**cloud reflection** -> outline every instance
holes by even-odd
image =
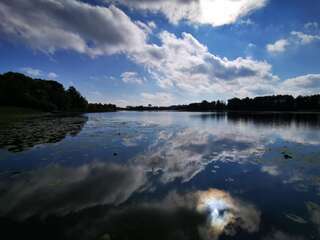
[[[205,240],[212,239],[217,239],[223,234],[231,236],[235,234],[239,230],[251,233],[258,231],[260,222],[260,212],[252,205],[235,198],[226,192],[215,189],[210,189],[206,191],[199,191],[184,193],[170,192],[164,199],[160,200],[139,201],[137,204],[131,204],[118,208],[113,209],[103,213],[99,219],[95,218],[95,222],[90,228],[82,223],[76,229],[85,229],[90,233],[95,233],[94,237],[101,236],[100,240],[107,236],[110,239],[165,239],[169,240],[184,239],[201,239]],[[102,226],[101,230],[96,226]]]
[[[63,215],[93,206],[110,204],[113,205],[118,205],[126,201],[131,195],[145,184],[146,178],[142,169],[112,164],[106,164],[97,162],[76,167],[50,166],[44,169],[34,171],[16,176],[12,179],[7,179],[0,182],[0,216],[13,216],[21,219],[25,219],[35,215],[46,216],[50,214]]]
[[[159,133],[158,138],[154,144],[150,146],[149,150],[134,158],[134,163],[153,171],[160,169],[162,171],[161,180],[164,183],[172,182],[176,179],[181,179],[183,183],[189,181],[195,176],[206,168],[207,165],[215,161],[243,163],[258,158],[262,154],[264,150],[258,142],[245,136],[237,136],[228,132],[213,132],[205,130],[187,128],[174,133],[162,131]]]
[[[293,236],[279,230],[276,230],[270,233],[270,234],[263,238],[261,239],[264,240],[303,240],[306,238],[299,236]]]
[[[271,114],[265,118],[265,115],[252,117],[248,116],[228,115],[223,117],[213,114],[208,115],[191,113],[190,117],[192,126],[188,127],[173,128],[160,130],[157,137],[147,150],[134,158],[133,162],[138,165],[147,170],[158,174],[162,183],[167,183],[172,182],[178,179],[183,182],[187,182],[191,180],[201,172],[204,171],[209,164],[214,162],[244,164],[257,164],[261,165],[261,172],[269,174],[271,176],[284,178],[282,183],[288,183],[302,175],[302,179],[306,179],[307,172],[303,170],[302,166],[316,166],[314,164],[306,165],[306,162],[313,163],[318,163],[317,151],[315,151],[315,146],[320,145],[319,136],[319,131],[313,127],[319,124],[319,116],[314,113],[309,120],[301,115]],[[293,159],[285,161],[284,154],[289,154]],[[298,167],[293,168],[293,163],[302,167]],[[314,178],[311,176],[307,176],[307,178]],[[313,185],[317,185],[314,180]],[[197,124],[199,120],[201,124]]]
[[[318,233],[320,233],[320,207],[317,203],[311,202],[307,202],[306,205],[308,211],[310,216],[310,220],[314,225],[317,229]]]
[[[228,193],[220,190],[214,189],[209,189],[208,191],[202,192],[198,192],[198,197],[197,210],[201,212],[208,212],[208,220],[206,228],[201,227],[200,231],[204,239],[216,239],[223,233],[231,236],[235,235],[238,228],[245,230],[250,233],[256,232],[259,230],[260,218],[260,213],[253,205],[246,203],[234,198]]]

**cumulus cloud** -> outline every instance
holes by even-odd
[[[289,41],[285,39],[281,39],[272,44],[268,44],[266,48],[267,48],[268,52],[273,53],[277,53],[284,52],[289,44]]]
[[[121,74],[121,78],[124,83],[143,84],[144,80],[141,78],[137,72],[125,72]]]
[[[266,46],[267,51],[274,54],[279,53],[285,52],[288,48],[288,47],[293,45],[294,46],[306,45],[316,41],[320,40],[320,35],[317,33],[312,33],[308,34],[300,31],[292,31],[288,37],[279,40],[274,43],[271,43]],[[316,30],[318,25],[316,24],[318,23],[307,23],[304,28]]]
[[[38,78],[42,76],[43,74],[43,72],[41,70],[30,67],[23,67],[25,68],[21,68],[21,71],[32,77],[36,77]]]
[[[146,23],[139,21],[134,22],[142,29],[143,29],[146,34],[150,34],[154,32],[152,31],[157,27],[154,21],[150,21]]]
[[[319,25],[317,22],[309,22],[307,23],[303,26],[307,29],[318,29]]]
[[[35,49],[51,53],[61,49],[71,50],[91,56],[105,55],[123,53],[136,63],[144,66],[148,73],[148,77],[156,81],[161,88],[166,89],[170,88],[182,90],[193,95],[210,94],[215,96],[234,97],[239,97],[272,94],[282,89],[279,85],[280,79],[272,73],[272,67],[269,63],[248,58],[227,59],[216,55],[189,33],[182,33],[180,37],[165,31],[158,34],[160,44],[148,43],[148,37],[157,26],[154,22],[133,21],[121,10],[114,5],[104,6],[98,6],[74,0],[43,1],[39,0],[24,1],[14,0],[5,0],[0,2],[0,31],[7,36],[21,40]],[[170,1],[150,1],[138,0],[132,1],[120,0],[111,2],[128,5],[133,8],[168,13],[169,9],[174,9],[168,18],[177,22],[184,18],[190,21],[200,22],[199,15],[190,10],[190,6],[197,8],[206,3],[206,0]],[[233,14],[228,15],[230,19],[220,22],[215,20],[209,23],[215,25],[231,23],[240,17],[245,13],[265,4],[264,0],[211,1],[207,0],[207,9],[214,9],[222,14],[221,7],[230,6],[231,11],[237,11]],[[303,34],[299,32],[293,32],[288,39],[283,39],[266,47],[272,52],[281,52],[294,42],[302,44],[307,44],[320,38],[317,34]],[[141,96],[152,104],[172,104],[172,95],[165,93],[145,93]],[[121,76],[123,81],[140,84],[145,80],[132,72],[126,72]],[[44,73],[35,71],[37,69],[23,69],[34,77]],[[53,79],[58,76],[54,73],[50,73],[45,75]],[[211,4],[216,4],[216,8],[210,8]],[[287,85],[293,81],[287,81]],[[300,89],[301,93],[306,89]]]
[[[130,8],[138,10],[145,10],[154,13],[161,12],[171,23],[176,24],[183,20],[187,21],[194,24],[209,24],[215,27],[233,23],[245,16],[263,7],[267,4],[267,0],[159,0],[153,0],[149,1],[143,0],[106,0],[106,2],[129,6]]]
[[[33,0],[28,1],[12,0],[5,0],[0,2],[0,31],[4,34],[17,39],[41,51],[52,53],[60,49],[71,50],[93,56],[134,51],[141,47],[144,43],[146,39],[146,33],[137,24],[133,23],[127,15],[121,10],[114,6],[107,7],[95,6],[82,2],[74,0],[57,0],[53,1]]]
[[[240,21],[239,19],[239,23],[238,21],[239,25],[247,25],[248,26],[253,25],[256,23],[254,22],[250,19],[241,19]]]
[[[150,21],[149,20],[148,25],[151,29],[153,29],[157,28],[157,26],[155,22],[154,21]]]
[[[52,72],[46,73],[46,72],[39,69],[34,68],[30,67],[24,67],[20,69],[20,71],[30,76],[31,77],[37,78],[46,77],[50,79],[56,79],[58,76],[59,75],[54,72]]]
[[[49,77],[47,78],[54,79],[58,77],[58,75],[57,74],[53,72],[49,72],[47,76]]]
[[[319,40],[320,40],[320,35],[316,35],[306,34],[302,32],[294,31],[292,31],[291,34],[292,35],[296,37],[299,41],[299,43],[303,45],[308,44],[314,41]]]
[[[147,93],[145,92],[141,94],[142,99],[143,97],[143,102],[145,102],[149,104],[151,104],[155,106],[167,106],[171,104],[172,104],[174,97],[169,93],[163,92],[151,93]]]
[[[176,99],[174,95],[169,92],[160,91],[160,92],[155,91],[153,92],[149,91],[151,92],[145,92],[139,93],[136,95],[129,96],[133,98],[131,98],[121,99],[117,101],[114,101],[117,105],[122,107],[131,106],[142,106],[140,105],[146,106],[150,104],[153,106],[166,106],[171,105],[176,102],[177,99]],[[152,118],[148,118],[149,121]]]
[[[138,52],[131,56],[134,61],[144,65],[148,70],[150,74],[158,83],[162,88],[174,87],[194,93],[204,92],[217,93],[227,93],[242,96],[268,92],[270,91],[267,85],[279,79],[271,73],[271,65],[263,61],[258,61],[248,58],[239,58],[232,60],[220,57],[210,53],[208,49],[190,34],[184,32],[180,38],[168,32],[164,31],[159,36],[162,45],[148,45],[144,51]]]
[[[306,75],[300,76],[297,77],[288,79],[281,83],[280,86],[279,92],[282,93],[287,93],[295,95],[295,96],[300,95],[312,94],[319,93],[320,89],[320,74],[310,74]]]

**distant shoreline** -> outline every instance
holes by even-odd
[[[226,114],[251,114],[255,115],[272,114],[320,114],[320,111],[263,111],[234,111],[230,110],[216,111],[203,111],[173,110],[166,109],[162,110],[137,110],[119,109],[115,111],[100,111],[92,112],[94,111],[76,112],[61,111],[59,112],[46,112],[35,109],[19,107],[9,106],[0,106],[0,114],[2,117],[11,118],[29,117],[46,116],[72,115],[76,114],[99,113],[125,112],[181,112],[200,113],[213,114],[217,113]]]
[[[8,106],[0,106],[0,113],[1,117],[4,116],[13,116],[17,117],[26,116],[43,116],[56,115],[75,114],[95,113],[104,112],[117,112],[115,111],[43,111],[36,109],[24,107]]]
[[[258,110],[253,111],[243,110],[235,111],[231,110],[215,111],[216,110],[211,111],[207,111],[193,110],[195,111],[187,110],[133,110],[123,109],[119,109],[118,112],[182,112],[201,113],[234,113],[261,114],[268,114],[273,113],[277,114],[278,113],[297,114],[320,114],[320,111],[316,110],[317,111],[272,111],[274,110],[266,111],[256,111]]]

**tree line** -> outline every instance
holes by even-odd
[[[55,81],[50,80],[34,79],[25,75],[20,73],[9,72],[4,74],[0,75],[0,106],[9,106],[22,107],[36,109],[43,111],[58,112],[91,112],[112,111],[116,111],[116,106],[111,104],[94,104],[90,103],[78,92],[76,88],[71,86],[66,90],[63,85]]]
[[[251,98],[242,98],[244,99],[235,98],[228,100],[227,109],[235,111],[312,111],[310,112],[316,111],[320,111],[320,95],[303,96],[299,96],[296,98],[290,95],[285,95],[267,96]]]
[[[214,101],[210,102],[206,101],[202,101],[201,103],[193,103],[182,105],[176,105],[161,107],[149,105],[147,106],[128,106],[123,110],[134,111],[225,111],[226,109],[226,103],[218,100],[219,101]]]
[[[53,112],[103,112],[120,110],[139,111],[305,111],[316,112],[320,111],[320,95],[304,96],[294,97],[290,95],[282,95],[266,96],[251,98],[232,98],[226,102],[222,101],[203,101],[199,103],[194,103],[182,105],[174,105],[165,107],[151,106],[129,106],[121,109],[112,104],[90,103],[78,92],[76,88],[70,87],[66,90],[63,85],[55,81],[50,80],[34,79],[25,75],[20,73],[9,72],[4,74],[0,75],[0,106],[10,106],[23,107]]]
[[[203,111],[269,111],[297,111],[316,112],[320,112],[320,95],[305,96],[294,97],[290,95],[282,95],[266,96],[251,98],[242,98],[244,99],[234,98],[230,99],[226,102],[222,101],[214,101],[210,102],[206,101],[203,101],[199,103],[193,103],[186,105],[176,105],[165,107],[150,106],[127,106],[124,110],[135,111]]]

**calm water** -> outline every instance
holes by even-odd
[[[214,239],[234,239],[289,240],[320,239],[320,115],[260,114],[240,114],[177,113],[171,112],[151,113],[119,112],[115,113],[89,114],[84,116],[44,117],[0,124],[0,217],[1,235],[9,239],[98,239],[102,240],[119,239]]]

